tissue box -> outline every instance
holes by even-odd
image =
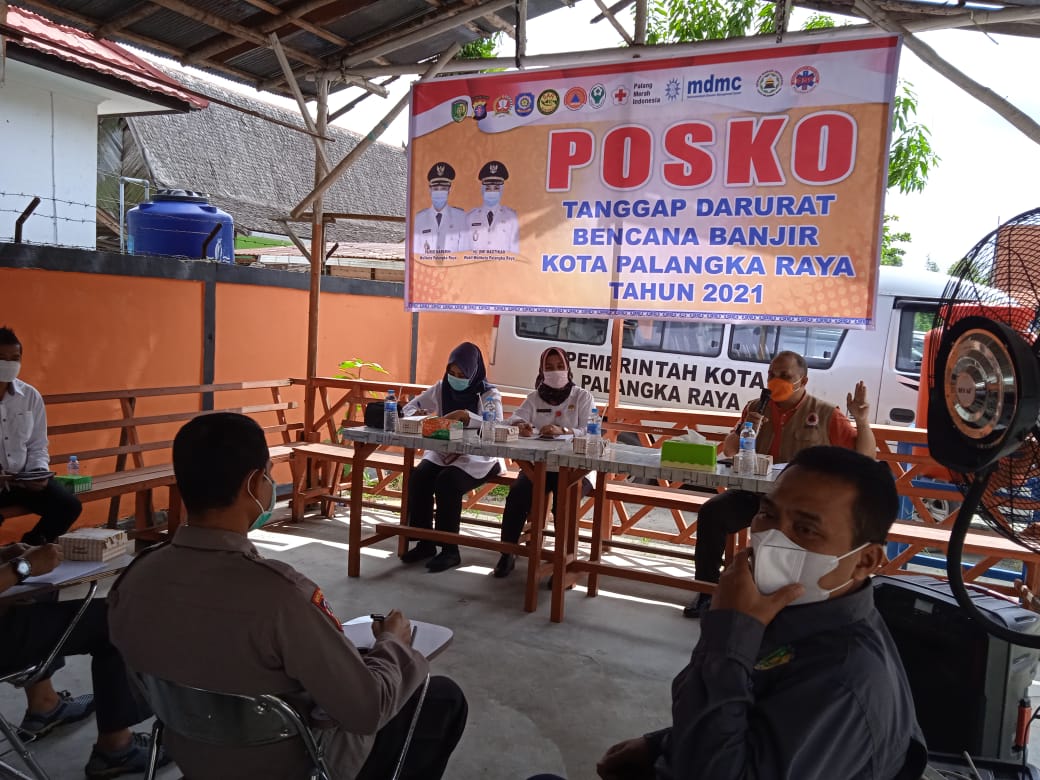
[[[755,462],[755,476],[767,476],[771,473],[773,465],[773,459],[772,455],[764,454],[757,454]]]
[[[496,424],[494,428],[494,442],[499,443],[513,442],[518,440],[519,436],[519,429],[517,426]]]
[[[58,537],[57,543],[61,546],[65,559],[76,561],[97,561],[104,562],[128,552],[129,540],[125,531],[105,528],[82,528]]]
[[[463,424],[459,421],[442,417],[430,417],[421,422],[422,437],[451,440],[461,439],[463,435]]]
[[[427,415],[411,416],[403,417],[398,420],[397,433],[412,435],[419,435],[423,433],[422,424],[426,420],[431,418]]]
[[[80,493],[89,491],[92,487],[92,477],[88,475],[59,475],[52,478],[58,483],[62,485],[67,489],[74,493]]]
[[[711,443],[697,443],[671,440],[667,440],[662,443],[661,452],[661,465],[666,466],[694,470],[715,471],[717,463],[717,454],[716,445]]]

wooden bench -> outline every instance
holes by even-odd
[[[84,472],[89,473],[104,460],[115,458],[115,469],[107,473],[92,474],[92,486],[90,490],[76,494],[82,503],[110,499],[108,524],[113,525],[118,519],[120,499],[126,495],[135,494],[134,537],[155,541],[163,535],[161,528],[153,526],[153,491],[159,488],[170,488],[168,528],[172,532],[182,520],[183,510],[175,484],[173,468],[166,453],[173,445],[171,437],[142,442],[141,432],[163,433],[158,427],[190,420],[196,416],[220,411],[256,415],[274,413],[275,424],[260,423],[265,432],[279,435],[283,442],[270,448],[271,458],[276,463],[288,462],[293,446],[291,434],[303,428],[302,423],[289,423],[285,413],[299,406],[296,402],[281,400],[281,391],[292,384],[291,379],[280,380],[118,390],[43,396],[52,420],[62,415],[53,413],[55,408],[72,405],[118,405],[120,413],[82,422],[49,425],[47,434],[52,441],[65,436],[94,433],[96,443],[110,445],[60,453],[51,457],[52,467],[67,463],[72,455],[76,455]],[[269,391],[273,402],[220,409],[196,409],[140,416],[136,414],[138,399],[195,396],[189,403],[194,406],[212,405],[212,394],[230,391]],[[32,515],[23,507],[5,507],[0,511],[5,521]],[[145,453],[162,453],[161,463],[145,465]],[[118,432],[118,443],[114,446],[104,440],[105,435]],[[127,469],[128,458],[133,466]]]
[[[985,575],[986,571],[1006,559],[1021,561],[1023,565],[1023,582],[1031,591],[1036,592],[1040,589],[1040,555],[994,532],[970,530],[966,536],[963,553],[981,556],[981,560],[964,570],[965,582],[971,582]],[[893,524],[888,536],[888,541],[909,545],[906,549],[883,566],[880,573],[897,575],[914,556],[927,549],[941,550],[945,554],[949,548],[950,531],[949,522],[941,526],[920,522],[898,522]],[[987,587],[1016,595],[1014,589],[1008,586],[994,584]]]

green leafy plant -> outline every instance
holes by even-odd
[[[389,372],[378,363],[364,360],[360,358],[353,358],[339,363],[336,377],[354,380],[364,380],[363,373],[366,369],[374,372],[389,375]],[[353,405],[353,412],[359,416],[363,416],[363,407],[361,403]],[[370,390],[365,392],[365,397],[372,398],[380,398],[380,393]]]

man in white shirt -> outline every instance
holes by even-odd
[[[47,472],[49,465],[46,410],[41,395],[35,388],[17,378],[21,367],[22,346],[14,332],[6,327],[0,327],[0,524],[3,520],[4,507],[20,506],[40,516],[39,522],[21,538],[23,543],[34,546],[53,542],[70,528],[80,514],[82,507],[75,495],[48,477],[33,479],[32,472]]]
[[[431,199],[431,207],[419,211],[415,216],[412,229],[412,254],[437,257],[447,253],[460,251],[466,232],[466,212],[461,208],[448,205],[448,198],[456,173],[453,167],[446,162],[437,162],[430,169],[427,176]]]
[[[467,217],[469,248],[474,253],[497,251],[515,255],[519,253],[519,239],[518,218],[515,210],[501,205],[500,201],[504,184],[509,175],[506,165],[499,161],[491,160],[480,169],[478,176],[482,186],[483,200],[482,204],[468,213]]]

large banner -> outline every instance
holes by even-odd
[[[409,189],[409,235],[406,300],[409,309],[652,318],[670,317],[871,326],[874,308],[891,110],[898,64],[899,38],[891,35],[839,36],[818,42],[781,45],[757,41],[697,56],[579,68],[440,79],[412,87]]]

